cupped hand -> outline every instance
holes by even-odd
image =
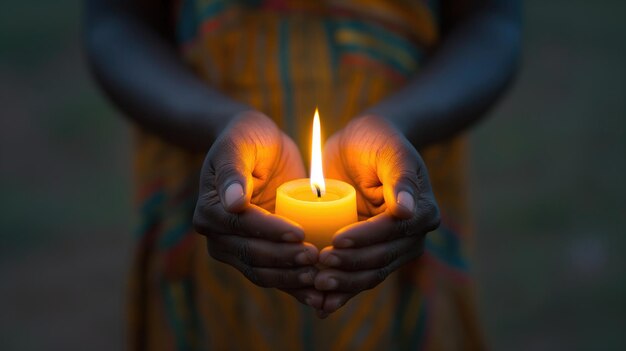
[[[343,228],[333,237],[333,246],[323,249],[319,257],[320,263],[330,268],[318,272],[314,282],[315,288],[326,293],[322,309],[317,311],[321,318],[335,311],[360,292],[375,287],[404,264],[420,256],[422,252],[424,235],[439,226],[439,212],[424,163],[416,150],[401,132],[384,119],[376,116],[365,116],[352,121],[343,129],[329,139],[324,150],[324,164],[326,176],[348,182],[356,188],[359,218],[364,221]]]
[[[303,229],[296,223],[270,213],[274,206],[276,188],[288,180],[305,177],[304,167],[295,143],[288,137],[266,116],[258,112],[248,111],[240,114],[226,127],[211,147],[206,157],[201,171],[199,196],[193,219],[195,230],[207,238],[208,251],[212,257],[237,269],[255,284],[262,287],[277,288],[290,294],[301,302],[320,309],[323,302],[323,295],[313,288],[318,252],[314,246],[303,242]]]

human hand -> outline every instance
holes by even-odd
[[[201,171],[199,196],[193,219],[195,230],[207,238],[208,251],[212,257],[237,269],[255,284],[262,287],[277,288],[290,294],[299,301],[319,309],[323,303],[322,294],[313,288],[318,251],[314,246],[303,242],[304,235],[303,230],[298,224],[268,212],[274,208],[276,189],[279,185],[291,179],[304,177],[305,171],[299,152],[294,142],[277,128],[272,121],[261,113],[249,111],[240,114],[227,126],[211,147],[206,157]]]
[[[318,272],[314,282],[315,288],[326,293],[322,309],[318,310],[318,316],[324,317],[340,308],[350,299],[362,291],[373,288],[385,280],[387,276],[404,264],[422,255],[424,235],[439,226],[439,211],[433,194],[424,162],[409,141],[387,121],[377,116],[366,116],[354,120],[327,141],[324,153],[324,166],[327,177],[346,181],[356,188],[359,219],[368,219],[343,228],[334,235],[332,247],[323,248],[318,261],[329,268]]]

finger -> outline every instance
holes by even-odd
[[[403,255],[409,254],[413,251],[417,251],[418,256],[421,252],[422,248],[423,237],[419,236],[411,236],[354,249],[340,249],[326,248],[319,254],[319,262],[326,266],[345,271],[357,271],[374,269],[389,265]]]
[[[280,131],[272,121],[261,113],[250,111],[246,111],[238,115],[229,125],[226,132],[221,134],[209,151],[202,173],[208,175],[203,181],[203,186],[207,189],[201,189],[201,194],[212,189],[216,190],[220,200],[225,209],[230,212],[239,212],[244,210],[250,202],[253,191],[253,173],[257,167],[265,168],[266,164],[273,164],[280,145]]]
[[[215,186],[222,205],[226,211],[233,213],[242,212],[250,202],[253,190],[252,165],[252,160],[249,159],[255,156],[245,152],[225,151],[233,148],[231,147],[220,148],[221,154],[213,160],[212,168],[215,173]]]
[[[297,299],[301,303],[310,306],[317,310],[321,310],[323,307],[324,297],[323,293],[311,288],[304,288],[302,289],[279,289],[282,291],[292,296]]]
[[[324,319],[328,317],[329,315],[330,314],[326,312],[322,309],[318,309],[317,311],[316,309],[316,316],[321,319]]]
[[[313,266],[309,266],[294,268],[283,269],[279,268],[268,268],[251,266],[241,261],[235,256],[219,251],[213,250],[209,246],[209,252],[212,257],[219,261],[230,265],[238,270],[250,281],[258,286],[268,288],[291,289],[297,289],[301,288],[312,287],[316,275],[318,270]]]
[[[389,145],[378,154],[377,161],[377,170],[380,179],[383,185],[383,194],[385,203],[391,214],[398,218],[408,219],[413,216],[415,209],[416,199],[422,189],[420,189],[420,185],[421,177],[428,176],[421,171],[424,167],[420,167],[422,163],[418,153],[412,146],[404,145],[399,146],[395,145]]]
[[[341,229],[334,235],[332,243],[334,247],[343,249],[367,246],[395,239],[408,234],[400,230],[402,220],[393,217],[387,211],[363,221],[352,224]]]
[[[397,270],[400,266],[409,261],[416,258],[419,254],[417,250],[401,256],[388,265],[376,269],[352,272],[343,271],[335,269],[326,269],[319,272],[315,278],[314,285],[317,290],[324,291],[333,291],[351,293],[356,293],[373,288],[386,279],[388,275]]]
[[[331,293],[327,293],[324,300],[324,304],[322,310],[323,313],[327,316],[332,313],[337,311],[338,309],[342,307],[352,298],[358,294],[354,293],[347,293],[333,292]]]
[[[224,234],[232,234],[249,237],[254,237],[262,239],[274,241],[299,242],[304,239],[304,232],[301,226],[295,222],[280,216],[275,215],[255,205],[250,204],[243,212],[235,213],[228,212],[207,193],[199,197],[193,219],[194,227],[198,233],[205,235]]]
[[[383,194],[387,208],[394,217],[407,220],[412,218],[414,222],[423,224],[426,232],[434,230],[439,226],[440,219],[439,210],[432,189],[426,168],[421,158],[415,149],[411,147],[405,147],[402,151],[388,156],[379,157],[379,168],[381,172],[381,180],[383,184]]]
[[[400,219],[390,214],[390,211],[386,211],[369,219],[352,224],[341,229],[334,234],[332,243],[335,248],[347,248],[367,246],[408,236],[422,236],[435,229],[439,226],[439,214],[437,206],[424,200],[423,204],[418,205],[415,215],[409,219]]]
[[[242,237],[230,234],[216,234],[208,237],[207,243],[211,250],[219,251],[225,254],[233,256],[241,262],[247,265],[257,267],[284,268],[317,264],[318,251],[316,247],[310,244],[304,243],[279,243],[258,239]]]
[[[221,196],[223,207],[229,212],[237,213],[243,211],[249,201],[243,188],[242,184],[237,181],[235,181],[226,186],[223,196]]]
[[[252,181],[251,170],[253,166],[254,158],[254,152],[249,148],[241,148],[235,141],[231,139],[232,135],[228,134],[222,134],[215,142],[207,154],[201,171],[200,196],[210,196],[213,200],[217,200],[227,211],[234,212],[239,212],[243,210],[249,202],[252,191]]]

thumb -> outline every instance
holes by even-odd
[[[243,211],[249,205],[251,197],[253,185],[251,177],[246,176],[243,172],[240,172],[233,168],[229,169],[223,169],[227,167],[224,167],[216,173],[216,185],[220,200],[225,210],[229,212],[236,213]]]
[[[215,188],[221,203],[225,210],[232,213],[237,213],[243,211],[249,204],[251,199],[253,188],[253,183],[251,173],[246,166],[246,161],[237,155],[229,153],[223,153],[215,163],[214,172],[215,170]]]
[[[226,211],[235,213],[243,211],[250,203],[253,191],[253,171],[259,162],[268,162],[266,152],[273,151],[272,156],[280,146],[279,142],[280,132],[274,123],[266,116],[258,112],[248,111],[238,115],[230,122],[228,127],[222,132],[209,151],[207,158],[210,164],[210,174],[215,177],[212,185],[216,191],[221,203]]]
[[[239,212],[245,208],[246,204],[246,195],[244,191],[243,186],[239,182],[235,181],[226,187],[223,194],[220,198],[225,209],[230,212]]]
[[[383,183],[383,194],[386,206],[394,217],[402,219],[408,219],[414,216],[417,199],[419,195],[420,169],[418,162],[419,156],[412,153],[408,152],[409,155],[396,154],[392,157],[385,159],[379,160],[378,165],[381,182]]]
[[[409,219],[414,215],[415,207],[416,189],[410,184],[411,182],[402,179],[398,179],[397,181],[389,183],[390,182],[383,183],[383,192],[386,206],[394,217],[402,219]]]

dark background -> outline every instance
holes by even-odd
[[[525,3],[523,68],[513,89],[485,121],[471,131],[472,149],[470,180],[475,229],[474,264],[481,315],[493,350],[626,350],[626,230],[626,19],[626,1],[534,0]],[[115,350],[124,347],[124,310],[127,271],[132,257],[133,232],[130,127],[99,94],[87,71],[80,47],[80,2],[39,0],[5,3],[0,11],[0,348],[4,350]]]

